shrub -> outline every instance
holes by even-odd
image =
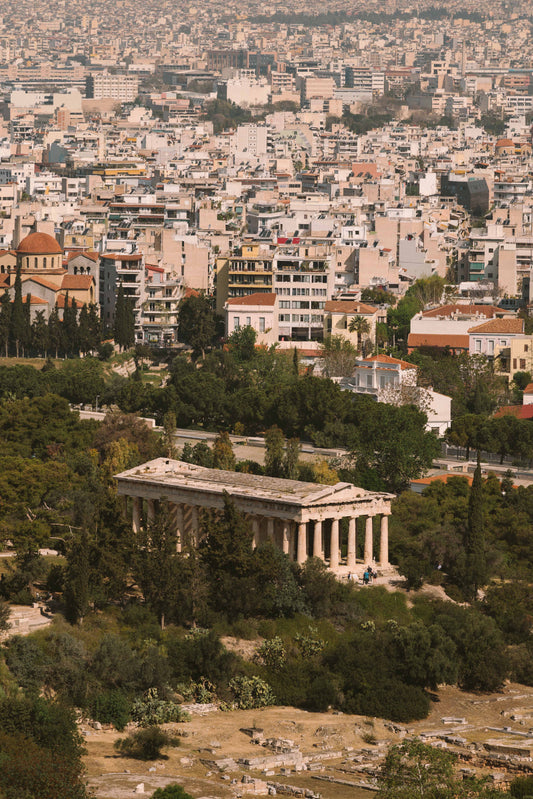
[[[256,652],[256,659],[266,667],[273,670],[279,669],[285,663],[286,655],[285,647],[282,640],[278,635],[263,642]]]
[[[183,787],[177,784],[171,784],[163,788],[157,789],[153,795],[152,793],[152,799],[193,799],[193,797],[184,790]]]
[[[250,678],[242,676],[237,676],[230,681],[229,685],[230,689],[234,695],[237,707],[241,709],[250,709],[268,706],[274,704],[275,698],[271,688],[267,683],[260,678],[256,676]]]
[[[118,739],[115,743],[115,749],[123,756],[141,760],[155,760],[163,757],[162,750],[167,747],[175,747],[179,746],[179,740],[172,737],[155,725],[135,731],[132,735],[122,739]]]
[[[131,704],[127,696],[120,690],[113,689],[96,694],[90,706],[90,710],[92,718],[104,724],[113,724],[117,730],[122,731],[131,718],[132,712]]]
[[[533,776],[518,776],[511,782],[510,789],[510,793],[513,799],[527,799],[533,795]]]
[[[398,680],[392,679],[387,681],[373,685],[372,688],[347,697],[344,706],[346,712],[361,715],[375,716],[389,719],[398,722],[406,722],[426,718],[429,711],[429,696],[420,687],[408,685]]]
[[[169,722],[180,722],[189,720],[189,715],[184,711],[180,707],[177,703],[161,699],[156,688],[151,688],[143,695],[142,699],[136,699],[133,704],[131,714],[132,719],[137,722],[143,727],[148,727]]]

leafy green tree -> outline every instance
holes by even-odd
[[[138,533],[134,555],[134,575],[147,604],[157,614],[162,630],[165,625],[165,617],[170,614],[176,602],[177,590],[180,580],[180,561],[184,557],[177,552],[178,539],[175,523],[173,525],[168,503],[162,501],[153,521],[148,523],[147,527]]]
[[[16,357],[18,358],[22,344],[26,336],[26,316],[24,310],[22,293],[21,269],[18,265],[14,285],[14,296],[11,314],[11,318],[10,339],[14,342],[15,346]]]
[[[457,760],[456,754],[423,743],[417,739],[393,746],[389,749],[378,778],[379,789],[378,796],[383,799],[497,799],[501,792],[492,786],[488,778],[462,777],[454,771]]]
[[[198,295],[192,295],[180,301],[178,323],[178,334],[179,340],[190,345],[196,357],[201,354],[205,358],[205,352],[214,342],[216,331],[216,321],[211,299],[202,293]]]
[[[455,786],[454,769],[455,757],[452,753],[424,744],[416,739],[412,741],[393,746],[389,750],[379,775],[379,795],[384,799],[412,799],[416,796],[420,799],[444,799],[455,795],[449,789]]]
[[[275,425],[266,430],[264,437],[265,447],[265,471],[267,475],[278,477],[282,477],[284,469],[284,448],[285,440],[282,430]]]
[[[257,335],[253,327],[247,325],[236,330],[228,337],[228,344],[229,350],[238,361],[250,361],[254,358]]]
[[[294,571],[288,557],[269,541],[254,549],[250,564],[249,595],[248,599],[252,615],[270,618],[291,617],[297,613],[304,611],[304,604]]]
[[[10,608],[8,604],[0,599],[0,633],[6,632],[10,627]]]
[[[163,420],[163,434],[162,439],[164,452],[167,457],[172,458],[176,458],[176,451],[175,436],[177,427],[175,411],[170,410],[165,413]]]
[[[284,476],[288,479],[297,480],[299,475],[299,468],[300,442],[298,438],[291,438],[286,442],[285,451],[285,455],[283,467]]]
[[[209,581],[210,603],[213,608],[227,615],[229,619],[235,619],[242,615],[247,615],[249,604],[250,569],[252,556],[252,531],[244,517],[236,508],[228,494],[224,492],[224,507],[221,514],[211,511],[205,514],[201,526],[202,534],[201,559],[205,566]]]
[[[357,428],[356,441],[352,451],[352,456],[356,466],[356,479],[371,480],[370,469],[388,489],[396,493],[404,489],[411,479],[419,477],[429,468],[441,449],[435,434],[425,431],[427,416],[412,405],[396,407],[382,403],[377,403],[366,397],[359,397],[354,404],[354,418]]]
[[[134,344],[135,336],[134,327],[135,329],[135,318],[132,301],[125,296],[123,283],[121,282],[118,289],[114,313],[114,324],[113,329],[115,342],[123,350],[130,348]]]
[[[236,461],[230,437],[228,431],[221,431],[215,439],[213,443],[212,452],[213,464],[213,468],[231,471],[235,470]]]
[[[325,337],[323,342],[320,346],[322,365],[322,371],[325,377],[351,376],[353,373],[357,356],[357,350],[351,342],[341,335],[331,335]]]

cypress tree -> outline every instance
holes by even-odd
[[[124,347],[129,348],[133,346],[135,342],[135,322],[134,301],[126,298],[125,305],[124,342],[125,340]]]
[[[21,342],[24,358],[26,354],[26,350],[30,348],[31,344],[31,299],[30,294],[27,294],[23,302],[24,320],[24,330]]]
[[[65,584],[65,614],[68,621],[73,624],[82,622],[89,608],[89,544],[87,532],[83,531],[78,540],[73,543],[67,556],[67,564]]]
[[[126,319],[127,315],[126,304],[123,285],[121,281],[118,291],[115,305],[114,320],[114,327],[113,329],[115,342],[122,350],[126,345]]]
[[[87,304],[84,304],[81,309],[79,317],[78,330],[78,340],[79,348],[84,355],[91,350],[91,336],[89,314]]]
[[[469,497],[467,528],[466,534],[465,547],[467,559],[467,570],[466,579],[471,598],[476,598],[479,589],[486,580],[485,540],[483,522],[483,492],[480,459],[478,452],[477,462]]]
[[[49,317],[48,325],[49,342],[51,349],[55,351],[55,358],[58,359],[58,351],[62,348],[63,340],[63,327],[59,317],[58,309],[56,304]]]
[[[24,311],[22,295],[21,266],[17,266],[14,288],[14,299],[12,307],[10,336],[15,345],[16,356],[18,359],[20,347],[25,335],[26,319]]]
[[[70,302],[68,291],[67,291],[64,302],[63,323],[63,335],[66,352],[72,354],[76,352],[77,348],[78,329],[77,322],[77,313],[76,304],[74,298]]]
[[[0,343],[4,346],[5,356],[7,359],[9,352],[9,346],[11,323],[12,304],[10,296],[7,290],[6,290],[0,300]]]
[[[102,336],[102,331],[101,322],[96,303],[91,303],[88,310],[89,340],[89,350],[96,350],[101,342]]]
[[[32,347],[37,352],[41,352],[46,359],[47,359],[49,343],[49,332],[47,323],[44,315],[44,311],[38,311],[36,314],[35,319],[32,325]]]

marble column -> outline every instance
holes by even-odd
[[[372,564],[373,558],[373,516],[367,516],[365,526],[364,560],[365,567],[368,565]]]
[[[388,566],[388,515],[384,514],[381,516],[380,529],[380,566]]]
[[[337,569],[339,565],[339,519],[332,519],[331,525],[330,548],[330,569]]]
[[[176,504],[176,522],[177,544],[177,551],[181,552],[183,548],[185,527],[184,521],[184,512],[183,505],[179,504]]]
[[[155,519],[155,501],[152,499],[147,499],[147,525],[153,524]]]
[[[258,518],[252,518],[252,529],[253,533],[252,548],[254,549],[259,546],[260,538],[260,522]]]
[[[288,521],[283,521],[282,526],[282,550],[284,554],[290,554],[290,530]]]
[[[133,507],[132,524],[133,532],[138,533],[141,528],[141,498],[136,496],[132,498]]]
[[[191,505],[191,541],[195,546],[198,544],[199,534],[199,508],[195,505]]]
[[[270,543],[275,544],[275,539],[274,534],[275,526],[274,528],[275,520],[272,518],[267,518],[267,539]]]
[[[317,519],[314,523],[313,551],[313,556],[323,560],[322,533],[322,521]]]
[[[302,564],[306,562],[307,556],[307,527],[306,523],[299,523],[298,526],[297,553],[297,563]]]
[[[356,517],[350,517],[349,519],[347,553],[347,567],[350,572],[355,570],[356,566]]]

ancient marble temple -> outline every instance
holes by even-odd
[[[388,567],[388,519],[393,495],[365,490],[348,483],[340,482],[332,486],[206,468],[180,461],[158,458],[117,475],[118,493],[125,497],[126,511],[131,516],[134,533],[153,519],[159,503],[163,500],[167,502],[178,536],[178,548],[187,542],[193,545],[199,541],[201,512],[206,509],[222,510],[225,491],[252,525],[254,547],[268,540],[299,563],[304,563],[308,557],[316,557],[326,562],[328,568],[338,575],[359,574],[370,563],[383,569]],[[358,547],[358,537],[362,538],[362,545]]]

